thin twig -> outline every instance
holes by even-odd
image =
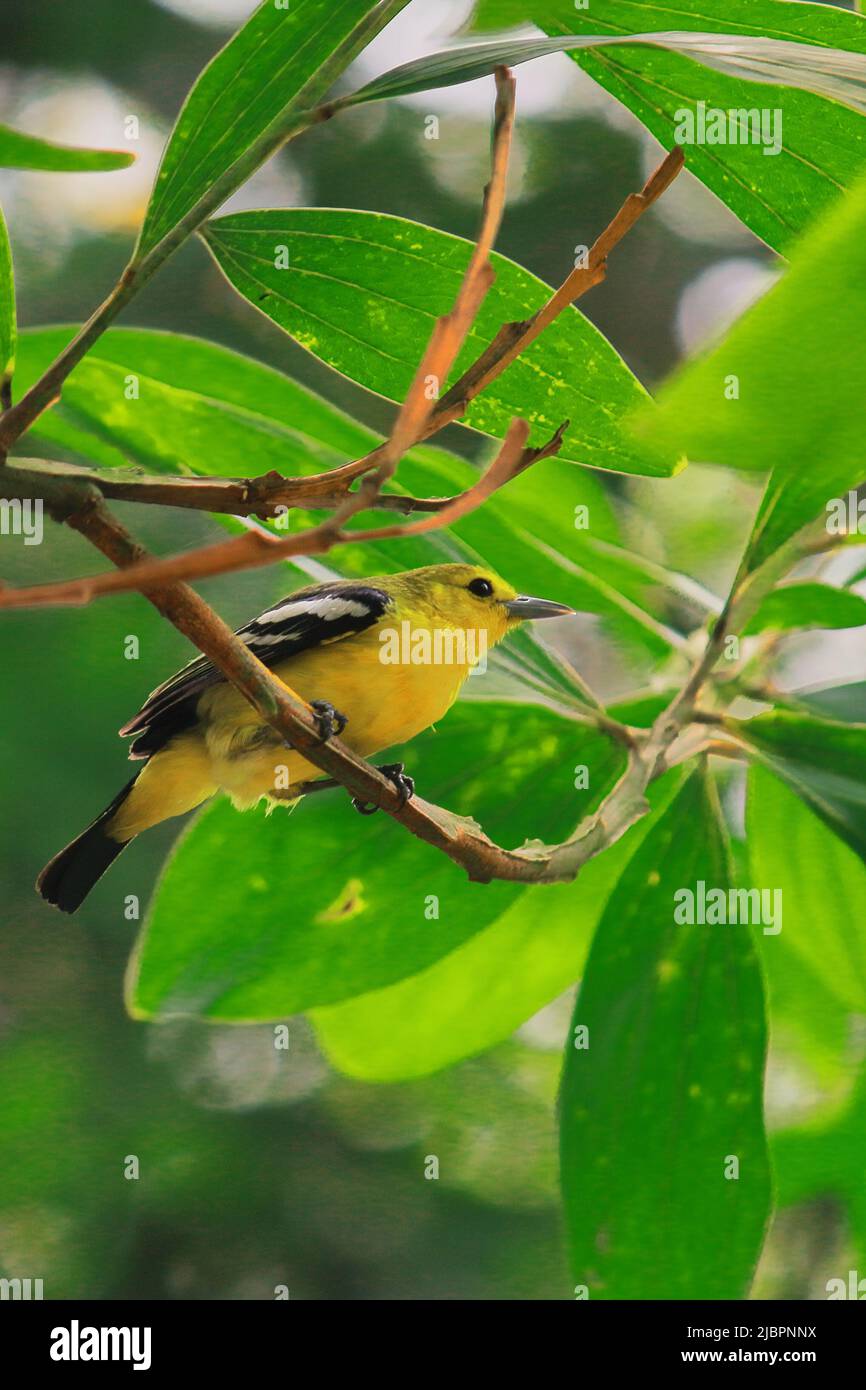
[[[93,485],[107,500],[166,506],[242,517],[277,518],[291,508],[302,510],[331,510],[343,503],[350,492],[351,478],[335,482],[340,470],[300,477],[288,477],[274,470],[257,477],[243,478],[192,476],[151,475],[137,469],[95,469],[49,460],[14,457],[9,459],[3,473],[3,486],[8,496],[13,484],[19,484],[24,495],[35,496],[46,482],[60,477]],[[416,498],[404,494],[382,494],[369,503],[371,508],[403,514],[439,512],[464,496]]]
[[[418,535],[452,524],[474,510],[525,468],[541,459],[555,455],[561,447],[563,434],[569,422],[562,424],[547,443],[537,448],[529,448],[526,444],[529,428],[525,421],[519,419],[512,422],[496,458],[476,484],[462,494],[450,500],[434,514],[414,523],[392,525],[360,531],[344,536],[345,540],[362,541],[380,540]]]
[[[556,452],[561,444],[562,426],[546,444],[538,448],[524,448],[527,427],[523,421],[515,421],[492,463],[478,483],[423,522],[382,528],[382,532],[342,530],[345,505],[318,525],[285,537],[259,528],[247,531],[244,535],[184,553],[163,558],[148,556],[121,570],[68,581],[16,589],[11,587],[0,589],[0,609],[36,606],[80,606],[107,595],[137,589],[150,595],[150,591],[171,583],[212,577],[268,565],[280,559],[324,554],[335,546],[386,536],[390,539],[412,534],[418,526],[427,531],[450,524],[457,515],[463,516],[476,509],[495,491],[532,462]],[[45,478],[41,489],[48,503],[56,493]],[[56,480],[64,489],[75,488],[75,480],[64,478]],[[10,476],[11,492],[19,480]],[[28,496],[33,494],[19,485],[18,490]]]
[[[376,503],[382,488],[405,450],[423,429],[433,407],[425,390],[427,375],[446,376],[459,352],[493,277],[489,254],[500,225],[504,207],[508,162],[514,118],[515,81],[507,68],[497,68],[491,180],[486,189],[478,239],[451,312],[436,323],[430,342],[388,439],[378,452],[376,473],[362,480],[356,491],[347,491],[330,517],[302,532],[284,538],[260,530],[186,554],[159,560],[149,558],[122,571],[57,585],[37,586],[29,590],[4,590],[0,596],[2,606],[57,603],[80,604],[100,595],[138,588],[144,590],[174,582],[251,568],[283,558],[326,553],[331,547],[357,538],[343,528],[354,515]],[[542,449],[526,450],[526,427],[514,423],[496,459],[479,484],[432,515],[428,529],[447,523],[437,518],[466,514],[523,467],[560,447],[561,431]],[[330,486],[338,479],[347,486],[355,472],[349,468],[332,471]]]
[[[387,440],[369,458],[376,463],[376,471],[368,491],[374,495],[393,474],[402,456],[411,446],[428,433],[437,398],[429,389],[432,382],[437,386],[446,380],[477,316],[479,309],[495,278],[490,254],[500,227],[505,205],[507,177],[514,122],[516,83],[509,69],[503,66],[495,70],[496,94],[490,180],[484,191],[481,224],[475,246],[451,311],[437,320],[426,349]]]

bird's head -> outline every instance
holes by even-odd
[[[495,644],[511,629],[526,620],[571,615],[576,611],[561,603],[523,595],[494,573],[489,567],[455,563],[430,566],[408,572],[402,577],[420,604],[439,622],[454,627],[486,631],[489,645]]]

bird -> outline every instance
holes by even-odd
[[[296,590],[235,631],[248,648],[312,707],[323,740],[339,735],[357,755],[367,758],[409,741],[442,718],[458,696],[463,683],[487,651],[523,621],[575,614],[568,605],[523,595],[484,566],[448,562],[373,578],[332,580]],[[219,792],[227,793],[238,810],[247,810],[264,799],[271,805],[290,803],[333,781],[282,738],[208,659],[201,655],[155,689],[119,734],[133,737],[128,757],[145,765],[81,834],[52,858],[39,875],[35,888],[45,900],[67,914],[75,911],[121,851],[141,833],[166,820],[189,812]],[[398,762],[380,767],[406,801],[414,792],[414,784]],[[376,809],[355,801],[356,808],[366,813]]]

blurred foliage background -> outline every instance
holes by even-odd
[[[125,920],[109,877],[73,920],[55,914],[34,895],[32,883],[43,862],[106,802],[128,774],[116,732],[153,686],[189,657],[181,637],[135,595],[80,610],[9,613],[0,628],[3,918],[0,953],[0,1275],[44,1278],[46,1297],[271,1298],[277,1284],[307,1298],[539,1298],[568,1296],[558,1207],[554,1102],[570,999],[549,1005],[509,1043],[426,1081],[391,1087],[363,1086],[331,1072],[303,1021],[290,1021],[291,1049],[275,1050],[273,1028],[132,1023],[123,1010],[121,981],[138,924]],[[14,246],[21,325],[81,321],[124,266],[166,135],[184,96],[203,64],[252,7],[243,0],[65,0],[63,6],[1,2],[0,111],[3,121],[58,141],[124,147],[124,117],[139,116],[138,162],[126,172],[93,175],[1,174],[0,191]],[[231,209],[280,205],[373,208],[472,236],[486,178],[491,84],[487,82],[357,111],[307,135],[258,174],[230,203]],[[649,387],[732,320],[776,275],[775,257],[698,183],[685,174],[617,252],[608,278],[581,306]],[[515,167],[499,249],[554,284],[659,157],[643,128],[561,55],[519,70]],[[230,346],[294,375],[375,428],[390,419],[391,408],[326,369],[236,298],[198,242],[186,246],[136,301],[122,322],[184,331]],[[731,576],[755,504],[754,484],[706,467],[661,484],[611,476],[604,483],[629,543],[713,586]],[[849,1267],[846,1228],[830,1175],[827,1200],[781,1211],[755,1288],[758,1296],[821,1297],[827,1277]],[[356,80],[440,46],[469,16],[466,0],[415,1],[356,64]],[[41,549],[1,538],[3,578],[22,584],[91,571],[93,554],[80,538],[51,527]],[[273,569],[207,583],[205,596],[235,625],[291,586]],[[125,511],[143,542],[164,551],[198,543],[218,530],[206,518]],[[146,902],[177,827],[161,827],[130,848],[123,888]],[[821,1096],[785,1065],[783,1052],[771,1071],[771,1115],[803,1117]],[[852,668],[851,633],[812,642],[815,681]],[[616,687],[618,664],[599,632],[579,658],[603,687]],[[450,447],[476,458],[483,441],[452,427]],[[439,140],[425,139],[425,115],[439,116]],[[123,657],[128,634],[140,638],[139,660]],[[123,1176],[128,1154],[141,1161],[139,1181]],[[439,1180],[424,1177],[427,1155],[439,1157]],[[285,895],[296,871],[287,842]]]

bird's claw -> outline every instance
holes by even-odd
[[[378,770],[385,778],[390,781],[400,795],[400,808],[404,807],[414,794],[415,790],[414,780],[404,772],[404,763],[399,763],[381,766]],[[352,805],[360,814],[371,815],[380,809],[376,804],[363,802],[360,798],[356,797],[352,799]]]
[[[326,700],[312,700],[310,704],[316,715],[316,720],[322,742],[326,742],[333,737],[341,735],[348,722],[347,717]]]

